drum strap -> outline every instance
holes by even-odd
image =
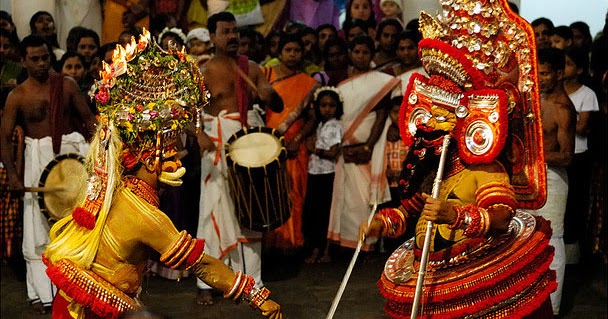
[[[50,73],[50,100],[51,122],[51,132],[53,151],[56,155],[60,153],[62,135],[63,131],[60,125],[64,125],[63,120],[63,75],[58,73]]]

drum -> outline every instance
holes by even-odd
[[[226,157],[228,168],[231,193],[235,206],[237,218],[241,226],[255,231],[264,232],[270,231],[282,225],[289,218],[290,206],[288,195],[288,178],[285,167],[286,155],[286,150],[283,144],[283,137],[273,129],[265,127],[245,128],[237,132],[230,137],[226,145]]]
[[[73,209],[77,204],[78,198],[82,190],[86,189],[87,172],[84,164],[85,158],[76,153],[69,153],[55,157],[45,168],[39,180],[39,205],[42,213],[46,216],[50,223],[52,223],[70,214]]]

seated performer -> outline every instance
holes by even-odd
[[[385,310],[392,318],[404,318],[414,312],[422,318],[553,318],[549,295],[556,288],[555,275],[549,268],[554,248],[548,245],[551,230],[547,221],[516,209],[542,207],[546,196],[546,178],[541,135],[539,95],[533,30],[525,21],[508,9],[507,1],[484,0],[475,2],[456,0],[443,2],[444,11],[439,21],[422,12],[420,22],[424,39],[419,44],[421,59],[429,77],[418,74],[412,76],[405,94],[400,116],[400,130],[404,141],[412,146],[399,176],[401,207],[381,209],[370,222],[361,225],[360,236],[379,236],[398,237],[409,227],[415,227],[415,237],[407,241],[390,256],[378,285],[386,301]],[[425,244],[429,245],[425,276],[421,269],[422,251]],[[440,167],[440,155],[445,151],[445,168]],[[449,136],[450,146],[442,146],[445,135]],[[433,224],[430,233],[426,234],[429,220]],[[418,280],[422,288],[416,296]]]
[[[255,283],[252,277],[239,272],[235,273],[222,262],[204,253],[204,240],[193,238],[184,231],[179,232],[165,214],[158,209],[158,188],[160,183],[178,187],[185,170],[176,156],[180,130],[197,118],[197,129],[201,127],[201,108],[206,102],[206,92],[197,67],[186,60],[186,52],[170,46],[168,53],[150,41],[150,35],[146,30],[137,43],[133,39],[126,49],[116,48],[111,65],[104,64],[101,81],[96,84],[96,98],[100,111],[100,122],[88,156],[88,188],[82,192],[82,200],[69,216],[57,222],[51,230],[51,241],[44,256],[48,275],[60,290],[54,302],[52,318],[115,318],[123,312],[142,308],[139,297],[144,269],[150,252],[154,250],[161,254],[160,260],[173,269],[187,269],[211,286],[223,292],[225,297],[237,301],[246,300],[268,318],[282,318],[279,305],[268,299],[270,292],[265,288],[254,288]]]

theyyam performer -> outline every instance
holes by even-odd
[[[44,256],[48,275],[60,290],[53,304],[53,318],[115,318],[123,312],[143,307],[138,297],[141,290],[143,272],[150,252],[155,251],[161,254],[160,261],[174,269],[187,269],[212,287],[223,292],[225,297],[236,301],[245,300],[267,318],[282,318],[279,305],[268,298],[270,291],[265,288],[255,288],[254,278],[239,272],[235,273],[220,261],[204,253],[205,240],[194,238],[185,231],[178,231],[167,216],[158,209],[158,187],[162,183],[172,186],[180,185],[185,171],[176,155],[180,131],[194,121],[201,128],[202,108],[207,99],[205,87],[196,66],[186,60],[186,53],[174,47],[165,52],[150,39],[150,35],[146,30],[137,43],[134,38],[126,48],[117,47],[111,65],[104,64],[101,81],[97,83],[95,97],[101,113],[98,127],[87,158],[88,186],[82,193],[82,199],[70,215],[56,223],[51,230],[51,241]]]
[[[424,39],[419,44],[419,54],[428,77],[418,74],[412,76],[405,94],[400,116],[400,131],[405,142],[412,145],[400,177],[401,207],[379,210],[369,225],[361,224],[360,238],[377,235],[395,237],[402,235],[407,227],[415,227],[415,237],[407,241],[390,256],[378,283],[381,292],[386,299],[385,310],[392,318],[553,318],[549,294],[556,288],[555,273],[549,269],[554,249],[548,245],[551,232],[550,224],[542,218],[536,217],[520,209],[533,209],[543,205],[546,197],[546,176],[542,144],[536,52],[533,30],[528,23],[510,10],[506,0],[441,0],[443,11],[436,19],[423,12],[419,18]],[[435,180],[446,134],[450,142],[446,149],[442,180]],[[426,238],[429,246],[428,255],[422,253]],[[421,269],[422,258],[429,263]],[[416,294],[418,282],[423,288]],[[434,184],[439,187],[430,195]],[[432,227],[426,236],[428,222]]]

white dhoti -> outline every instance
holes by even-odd
[[[242,128],[238,113],[227,114],[222,111],[217,117],[205,115],[204,122],[205,133],[214,141],[217,149],[213,152],[205,152],[201,159],[201,186],[200,209],[197,236],[205,240],[205,253],[211,256],[222,260],[235,271],[246,273],[254,278],[258,287],[262,287],[261,268],[261,233],[250,231],[246,229],[242,229],[236,217],[234,204],[230,192],[224,146],[231,136]],[[209,289],[210,287],[197,278],[197,286],[201,289]]]
[[[339,242],[341,246],[353,248],[357,247],[359,227],[362,222],[368,219],[371,205],[375,203],[379,204],[391,200],[385,173],[386,161],[385,149],[387,132],[391,119],[387,119],[380,137],[374,146],[371,159],[368,163],[359,165],[352,163],[345,163],[342,155],[337,158],[329,223],[328,236],[330,240]],[[343,146],[354,145],[366,142],[369,137],[376,119],[376,113],[371,111],[395,86],[400,81],[389,75],[375,71],[371,71],[340,83],[338,87],[344,97],[344,113],[341,119],[344,129]],[[368,240],[362,249],[371,251],[373,240]],[[367,88],[362,92],[361,87]]]
[[[550,295],[554,314],[558,315],[560,306],[563,286],[563,280],[565,272],[566,260],[565,246],[563,238],[564,228],[564,219],[566,208],[568,189],[568,179],[566,170],[562,168],[557,168],[547,167],[547,201],[541,209],[530,212],[536,215],[541,216],[550,221],[552,230],[552,236],[549,243],[555,248],[554,257],[549,269],[555,270],[558,284],[557,290]]]
[[[49,242],[49,234],[50,227],[48,222],[41,212],[38,202],[38,197],[36,193],[26,192],[24,198],[23,241],[22,248],[24,257],[26,261],[28,299],[32,302],[40,301],[46,306],[50,306],[56,291],[50,280],[45,273],[46,267],[42,262],[42,253],[46,250],[46,246]],[[39,179],[44,169],[54,158],[51,136],[40,139],[33,139],[26,136],[25,141],[24,172],[24,186],[29,187],[38,187]],[[74,132],[63,136],[59,155],[69,153],[75,153],[85,156],[88,150],[88,144],[81,134]]]

